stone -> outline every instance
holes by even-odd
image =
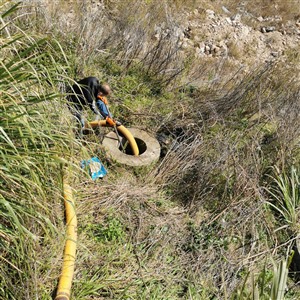
[[[196,56],[204,56],[204,48],[197,47],[196,46],[195,51]]]
[[[264,20],[265,19],[261,16],[256,19],[260,22],[263,22]]]
[[[222,10],[227,14],[230,14],[230,11],[224,6],[222,6]]]
[[[181,48],[183,49],[187,49],[189,45],[186,40],[182,42],[184,43],[181,44]]]
[[[206,53],[210,53],[211,50],[210,46],[206,45],[205,44],[204,51]]]
[[[272,32],[276,30],[275,26],[265,26],[267,27],[262,27],[261,30],[262,33],[265,33]]]
[[[162,29],[159,25],[158,27],[155,23],[154,28],[155,33],[161,33]]]
[[[197,35],[195,35],[193,39],[195,43],[197,43],[201,42],[201,37]]]
[[[221,49],[220,47],[216,46],[215,46],[213,50],[215,54],[219,54]]]
[[[251,31],[251,28],[247,26],[248,27],[244,26],[239,30],[239,38],[242,38],[243,39],[247,37]]]
[[[209,9],[206,10],[207,17],[212,19],[215,18],[215,12]]]
[[[265,27],[266,32],[271,32],[275,31],[276,27],[275,29],[275,26],[269,26]]]
[[[178,27],[177,26],[174,30],[174,36],[178,38],[179,40],[183,40],[184,37],[184,33],[182,29]]]
[[[190,38],[191,36],[191,29],[192,31],[191,26],[187,26],[189,27],[183,31],[183,33],[186,38]]]
[[[198,51],[200,54],[204,54],[205,51],[204,50],[205,47],[201,46],[203,47],[200,47]]]
[[[236,15],[231,17],[232,22],[237,23],[241,22],[241,15],[240,14],[236,14]]]
[[[230,17],[226,17],[226,19],[225,19],[228,23],[228,24],[232,25],[232,22]]]

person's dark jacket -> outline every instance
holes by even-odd
[[[97,112],[95,109],[93,104],[94,100],[97,101],[97,97],[99,90],[100,85],[99,80],[95,77],[88,77],[79,81],[75,84],[72,87],[68,92],[68,101],[74,105],[80,110],[82,110],[83,106],[84,106],[88,105],[93,112],[97,114]]]

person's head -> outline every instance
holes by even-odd
[[[100,84],[98,94],[101,96],[109,96],[107,95],[111,94],[111,89],[109,85],[105,83],[106,84]]]

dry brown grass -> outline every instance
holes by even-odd
[[[210,100],[202,101],[203,94],[196,98],[190,112],[195,117],[193,126],[189,128],[189,121],[183,125],[180,121],[182,135],[175,138],[169,151],[153,174],[156,181],[163,189],[167,188],[171,190],[173,199],[188,209],[190,216],[196,220],[199,210],[203,214],[199,221],[192,226],[186,243],[188,251],[181,258],[189,260],[192,272],[200,277],[210,273],[214,280],[214,288],[232,293],[239,283],[237,274],[247,269],[256,270],[261,267],[265,258],[272,253],[276,258],[292,241],[284,243],[281,237],[273,233],[278,225],[270,213],[265,210],[265,197],[263,189],[268,186],[267,174],[270,166],[276,165],[283,169],[294,164],[299,164],[299,142],[300,126],[298,114],[300,104],[297,77],[293,70],[286,70],[282,64],[264,67],[246,76],[239,84],[235,81],[234,87],[221,96]],[[200,120],[196,117],[198,108],[205,117]],[[226,258],[224,263],[220,257]],[[225,294],[217,294],[222,298]]]
[[[299,160],[299,94],[295,71],[280,64],[265,66],[244,76],[239,74],[220,87],[220,77],[225,74],[220,65],[214,66],[193,65],[193,61],[188,61],[196,79],[208,78],[207,84],[209,91],[195,87],[189,92],[187,86],[182,100],[180,93],[173,94],[174,104],[168,118],[157,110],[152,126],[153,131],[160,130],[170,137],[171,145],[165,157],[153,168],[138,171],[122,168],[105,159],[97,145],[91,146],[86,155],[96,153],[102,156],[110,171],[109,176],[99,182],[93,182],[80,173],[75,183],[78,187],[79,253],[75,283],[75,295],[84,300],[94,292],[84,290],[90,281],[99,298],[125,298],[127,292],[132,297],[150,299],[154,295],[167,299],[186,299],[194,285],[196,298],[200,293],[204,299],[214,296],[220,299],[232,294],[241,281],[240,277],[250,269],[259,269],[271,251],[277,258],[282,250],[280,238],[274,232],[278,225],[264,205],[266,200],[262,189],[268,185],[267,175],[269,166],[277,165],[283,168]],[[69,18],[60,12],[70,8],[61,0],[58,6],[38,6],[36,20],[44,20],[38,29],[56,35],[59,28],[66,28],[61,34],[74,56],[74,76],[81,76],[95,70],[92,64],[103,57],[109,62],[116,62],[121,66],[113,75],[119,80],[137,60],[144,68],[144,74],[166,84],[181,70],[183,61],[179,49],[181,45],[167,34],[153,41],[153,24],[165,22],[165,28],[171,31],[180,20],[175,9],[190,9],[202,4],[206,7],[203,1],[190,1],[188,5],[177,1],[175,7],[159,1],[136,2],[104,1],[110,10],[90,10],[80,1],[72,2],[74,11]],[[106,241],[102,234],[105,229],[113,231],[114,239]],[[217,10],[221,5],[220,1],[213,1],[209,8]],[[247,3],[249,10],[256,8],[253,3]],[[170,102],[160,103],[163,110]],[[129,94],[132,100],[136,91]],[[96,70],[97,75],[101,74],[102,70]]]
[[[116,61],[121,67],[124,74],[132,64],[139,63],[146,71],[146,76],[156,77],[162,86],[166,86],[177,77],[184,68],[185,59],[180,52],[181,43],[176,35],[176,31],[179,25],[181,16],[176,10],[176,6],[167,2],[155,1],[138,2],[126,1],[118,2],[108,1],[98,6],[94,4],[77,1],[67,2],[60,0],[55,3],[43,1],[36,3],[24,2],[23,13],[28,14],[27,25],[33,30],[55,36],[65,44],[74,55],[72,59],[70,76],[78,78],[95,70],[90,65],[99,63],[99,59],[104,60],[109,64]],[[102,76],[100,69],[95,75]],[[157,27],[159,35],[155,37]]]
[[[173,203],[168,202],[163,192],[158,190],[157,186],[141,182],[129,171],[126,177],[123,170],[122,177],[112,178],[117,175],[110,174],[110,178],[106,177],[101,183],[95,183],[91,188],[91,182],[82,182],[77,190],[80,197],[80,201],[77,208],[78,212],[80,239],[78,265],[78,275],[84,270],[89,270],[89,275],[84,278],[88,280],[94,276],[94,281],[103,287],[99,289],[99,295],[106,295],[105,289],[110,288],[109,299],[114,299],[128,294],[137,299],[142,294],[148,299],[155,291],[155,287],[162,287],[161,296],[168,293],[165,289],[173,290],[176,296],[178,286],[174,289],[174,283],[182,281],[184,275],[178,259],[180,248],[183,243],[186,229],[185,210]],[[117,221],[123,229],[119,228],[120,232],[115,241],[97,241],[97,229],[106,227],[111,218]],[[88,235],[91,229],[95,236]],[[99,274],[97,270],[102,270]]]
[[[300,11],[299,4],[299,0],[282,1],[278,0],[257,0],[244,2],[238,0],[234,1],[215,1],[214,5],[216,9],[220,9],[220,6],[224,5],[227,8],[234,13],[242,13],[251,14],[256,18],[260,16],[267,18],[268,17],[273,17],[278,16],[282,17],[282,22],[294,21],[299,18]]]

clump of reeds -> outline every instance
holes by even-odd
[[[47,244],[56,240],[57,231],[56,227],[60,224],[61,217],[56,218],[56,213],[62,213],[61,182],[64,166],[71,163],[72,147],[69,149],[72,139],[69,123],[67,118],[62,117],[61,110],[64,106],[57,86],[63,75],[65,66],[62,61],[57,61],[51,53],[50,49],[55,45],[26,33],[15,25],[18,5],[12,7],[3,5],[1,36],[0,97],[0,146],[1,160],[0,183],[0,234],[1,238],[0,249],[1,264],[0,271],[0,280],[1,284],[0,295],[1,299],[21,299],[39,297],[49,288],[45,283],[46,278],[53,268],[50,261],[55,258],[55,253],[48,252]],[[62,51],[60,57],[64,56]]]

